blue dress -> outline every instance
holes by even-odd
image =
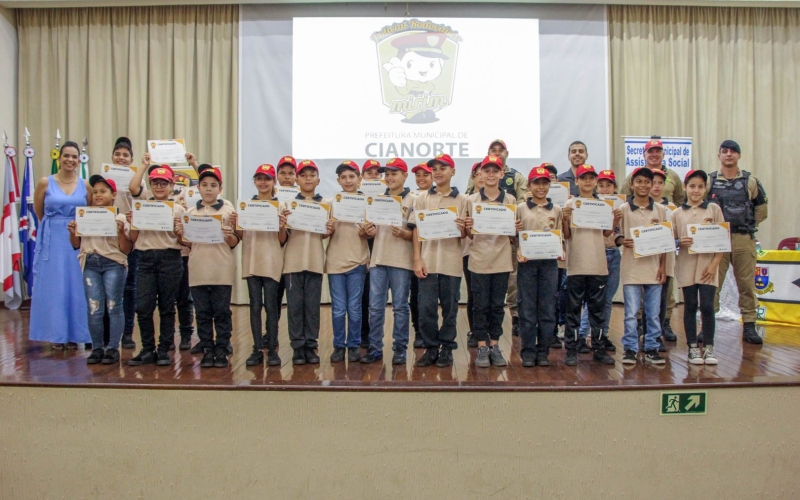
[[[33,271],[34,283],[34,292],[31,306],[29,336],[30,340],[57,343],[91,343],[88,327],[87,308],[82,273],[78,257],[79,250],[73,249],[69,239],[68,221],[74,220],[76,207],[86,205],[86,187],[82,180],[78,178],[75,191],[69,197],[63,192],[52,175],[48,179],[48,186],[44,201],[44,217],[38,229]]]

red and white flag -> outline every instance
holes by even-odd
[[[15,153],[14,148],[6,147],[5,180],[3,198],[2,241],[0,248],[0,268],[2,272],[3,286],[3,296],[6,307],[10,309],[18,309],[22,301],[22,288],[20,272],[22,255],[19,237],[19,223],[17,209],[17,202],[20,196],[16,167],[13,160]]]

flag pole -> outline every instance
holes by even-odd
[[[22,275],[27,297],[33,297],[33,272],[37,231],[39,221],[34,210],[34,199],[35,181],[33,163],[35,151],[30,145],[30,135],[26,128],[26,137],[27,145],[24,151],[25,161],[19,223],[19,238],[22,245]]]
[[[89,176],[88,173],[88,165],[89,157],[86,151],[86,147],[89,143],[88,142],[88,136],[85,136],[82,143],[83,146],[80,157],[81,166],[80,175],[82,179],[87,180]]]
[[[20,195],[15,162],[16,149],[8,145],[8,138],[4,129],[4,151],[6,159],[4,176],[5,180],[3,195],[3,211],[1,228],[2,232],[0,247],[0,271],[3,287],[3,297],[6,308],[14,310],[19,308],[22,302],[22,286],[20,278],[21,250],[19,238],[19,223],[17,211],[17,201]]]

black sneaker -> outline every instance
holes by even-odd
[[[246,361],[246,366],[255,366],[262,365],[264,357],[262,352],[260,350],[254,349],[250,356]]]
[[[157,360],[156,362],[157,366],[168,366],[172,363],[168,351],[158,350],[157,353]]]
[[[203,369],[204,368],[214,367],[214,351],[211,349],[206,349],[200,365]]]
[[[343,347],[336,347],[330,357],[330,363],[339,363],[344,361],[346,349]]]
[[[558,336],[554,336],[552,342],[549,347],[552,349],[562,349],[563,347],[562,341]]]
[[[522,355],[522,366],[525,367],[535,367],[537,358],[535,354],[531,353],[527,353]]]
[[[352,348],[348,348],[348,362],[359,362],[361,358],[360,348],[358,347],[350,347]]]
[[[566,366],[576,366],[578,361],[577,356],[578,353],[577,350],[568,349],[566,355],[565,360],[564,362]]]
[[[104,350],[99,348],[97,349],[93,349],[90,355],[86,360],[87,365],[97,364],[101,363],[102,359],[104,355]]]
[[[579,337],[578,344],[578,353],[585,354],[592,352],[591,349],[588,345],[586,339],[586,337]]]
[[[657,340],[659,345],[658,346],[658,352],[668,352],[668,350],[663,341],[662,337],[659,337]]]
[[[305,347],[305,358],[308,364],[318,364],[320,363],[320,359],[319,357],[313,349],[309,347]]]
[[[519,330],[519,318],[517,317],[512,316],[512,336],[516,336],[517,337],[520,335]]]
[[[294,349],[294,353],[292,359],[293,365],[302,365],[306,364],[305,348],[297,348],[299,349]]]
[[[175,351],[176,347],[175,346],[174,339],[170,344],[168,348],[169,351]]]
[[[662,337],[665,341],[670,342],[675,342],[678,340],[670,325],[669,320],[666,320],[663,326],[662,331]]]
[[[537,353],[536,360],[537,365],[540,366],[546,367],[551,365],[549,358],[547,354],[543,352],[539,352],[541,353]]]
[[[613,365],[615,362],[613,358],[608,355],[604,349],[595,350],[593,356],[594,360],[607,365]]]
[[[405,350],[396,350],[392,358],[392,365],[405,365],[407,361],[407,356]]]
[[[132,333],[125,333],[127,334],[123,334],[121,341],[121,347],[124,349],[135,349],[136,345],[132,338]]]
[[[637,362],[637,354],[635,351],[631,350],[625,350],[624,353],[622,360],[622,364],[636,364]]]
[[[503,367],[507,366],[507,361],[504,357],[500,348],[499,345],[491,346],[489,353],[489,358],[492,366]]]
[[[646,352],[645,357],[645,361],[649,362],[649,363],[658,365],[665,364],[667,360],[661,356],[659,354],[657,350],[650,350]]]
[[[228,357],[229,353],[227,348],[223,347],[221,348],[216,348],[214,358],[214,368],[225,368],[229,366]]]
[[[228,355],[232,355],[234,351],[233,346],[229,341],[226,346],[224,348],[226,351]]]
[[[188,350],[191,348],[191,338],[192,337],[189,336],[185,337],[181,337],[181,340],[179,346],[179,350],[183,351]]]
[[[383,351],[375,349],[370,349],[365,355],[360,358],[360,362],[364,364],[370,364],[379,361],[383,359]]]
[[[754,322],[745,322],[743,326],[743,339],[745,342],[758,345],[763,344],[763,340],[758,334],[756,330]]]
[[[439,350],[436,348],[428,348],[422,356],[416,361],[415,366],[420,367],[426,367],[436,363],[439,356]]]
[[[267,355],[267,365],[270,366],[280,366],[281,364],[281,360],[276,350],[268,350]]]
[[[478,346],[478,341],[476,336],[470,331],[467,334],[467,344],[468,348],[477,348]]]
[[[149,351],[142,350],[138,355],[132,358],[128,361],[128,365],[133,366],[138,366],[148,364],[152,364],[156,363],[157,356],[155,351]]]
[[[617,348],[616,347],[610,339],[606,335],[604,338],[604,346],[606,351],[609,352],[616,352]]]
[[[417,337],[415,337],[415,339],[413,343],[413,347],[416,348],[423,348],[424,346],[424,342],[421,338]]]
[[[205,346],[201,343],[199,342],[193,346],[190,350],[190,354],[200,354],[205,352]]]
[[[450,349],[443,348],[439,354],[439,356],[436,362],[436,366],[442,368],[452,366],[453,362],[452,350]]]
[[[110,348],[106,350],[102,360],[102,364],[114,364],[120,361],[120,353],[118,349]]]

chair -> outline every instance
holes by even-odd
[[[780,242],[778,246],[778,250],[796,250],[800,249],[800,237],[794,237],[792,238],[788,238],[784,239]]]

